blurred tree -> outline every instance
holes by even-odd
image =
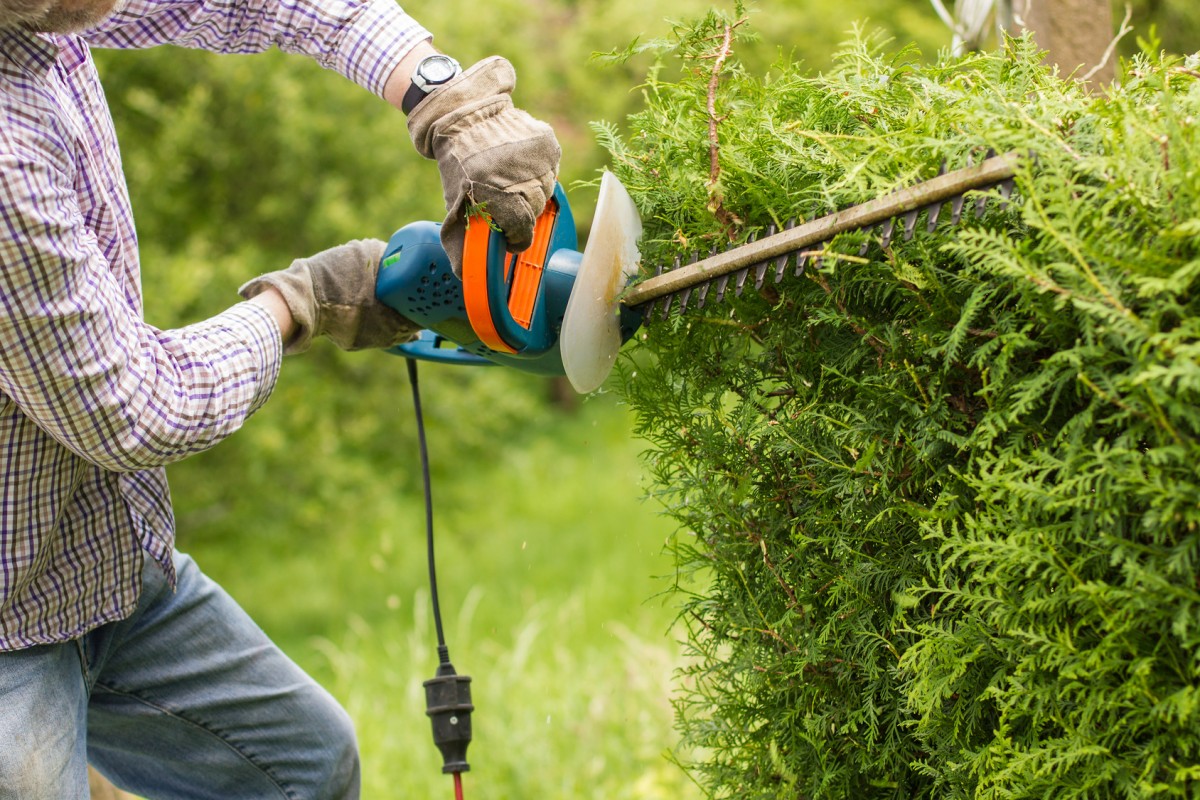
[[[929,0],[933,10],[951,31],[952,50],[957,53],[994,47],[999,31],[1017,32],[1025,28],[1038,32],[1041,45],[1051,51],[1051,59],[1062,68],[1087,63],[1086,72],[1098,63],[1114,40],[1118,40],[1114,56],[1107,61],[1105,71],[1094,74],[1093,79],[1102,84],[1111,80],[1117,54],[1127,57],[1139,52],[1138,37],[1123,36],[1127,32],[1138,31],[1141,36],[1158,43],[1168,52],[1190,54],[1200,50],[1200,5],[1190,0],[1111,0],[1105,8],[1105,0],[1080,1],[1068,0],[956,0],[951,10],[942,0]],[[1088,43],[1080,56],[1059,48],[1068,41],[1081,43],[1086,39]],[[1118,31],[1112,30],[1114,19],[1127,17],[1129,26]]]
[[[1005,34],[1016,36],[1025,30],[1033,32],[1035,40],[1046,53],[1047,62],[1057,65],[1062,74],[1103,85],[1111,83],[1114,77],[1115,43],[1112,22],[1111,0],[956,0],[952,14],[941,0],[931,0],[934,9],[952,31],[952,51],[957,55],[985,49]]]
[[[1047,52],[1047,61],[1057,65],[1062,75],[1072,75],[1100,86],[1110,84],[1115,76],[1115,55],[1109,50],[1115,35],[1110,0],[1016,0],[1024,6],[1022,17],[1024,28],[1032,32],[1038,45]]]

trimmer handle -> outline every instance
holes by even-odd
[[[389,352],[410,358],[441,363],[476,366],[495,366],[493,362],[471,352],[444,336],[434,331],[426,329],[419,332],[417,338],[392,348]]]
[[[554,193],[535,223],[532,244],[527,250],[517,254],[507,253],[504,234],[491,228],[485,218],[477,215],[470,218],[465,236],[462,273],[464,302],[472,330],[486,346],[499,353],[537,355],[549,350],[557,341],[556,320],[551,320],[547,311],[542,284],[547,262],[557,250],[575,251],[577,247],[575,226],[562,185],[556,184]]]

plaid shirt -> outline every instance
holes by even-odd
[[[229,435],[269,397],[280,367],[281,345],[277,326],[264,308],[244,302],[200,324],[167,332],[143,322],[136,234],[112,124],[88,46],[139,48],[167,42],[222,52],[255,52],[273,46],[309,55],[378,95],[401,56],[429,34],[390,0],[125,0],[100,27],[81,36],[0,31],[0,403],[0,651],[68,640],[133,611],[140,588],[140,568],[147,553],[172,577],[173,518],[164,467]]]

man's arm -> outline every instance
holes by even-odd
[[[397,83],[390,90],[406,84],[419,57],[410,53],[416,47],[430,48],[431,34],[392,0],[247,0],[235,3],[207,0],[127,0],[102,24],[84,35],[92,46],[131,49],[171,44],[223,53],[256,53],[275,47],[286,52],[306,55],[378,95],[385,96],[385,87],[393,76]],[[403,60],[407,65],[407,73],[397,69]]]
[[[455,271],[460,273],[467,208],[483,206],[506,237],[510,250],[517,252],[529,246],[534,223],[553,191],[561,150],[551,128],[512,105],[515,75],[510,64],[498,57],[483,60],[421,100],[414,110],[402,106],[417,64],[433,51],[430,34],[391,0],[247,0],[224,4],[209,0],[129,0],[86,37],[93,45],[117,47],[144,47],[167,42],[221,52],[255,52],[276,46],[285,51],[306,54],[379,95],[410,115],[408,129],[418,153],[439,163],[447,211],[441,238]]]
[[[166,464],[211,446],[237,429],[270,395],[280,366],[281,348],[269,301],[242,303],[206,321],[177,330],[163,331],[146,324],[112,271],[79,207],[72,166],[60,156],[70,148],[52,122],[47,130],[14,127],[0,130],[0,218],[6,233],[0,240],[0,299],[0,390],[40,427],[82,458],[112,471],[130,471]]]

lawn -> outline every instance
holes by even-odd
[[[672,681],[682,658],[672,602],[662,594],[672,585],[673,562],[663,547],[674,528],[647,499],[629,412],[607,396],[588,399],[575,412],[548,414],[516,441],[496,441],[491,457],[458,462],[431,429],[440,593],[448,642],[456,669],[473,677],[474,733],[465,785],[467,798],[699,798],[700,793],[673,760]],[[371,480],[362,480],[357,514],[333,509],[327,519],[306,503],[303,513],[238,537],[206,535],[206,512],[190,495],[189,480],[203,473],[204,463],[177,468],[171,479],[180,510],[180,545],[236,597],[285,650],[341,699],[357,722],[364,761],[364,797],[453,797],[451,779],[443,774],[424,711],[423,680],[433,676],[437,664],[424,547],[424,514],[419,495],[388,476],[417,470],[416,451],[400,453]],[[424,370],[423,383],[437,383],[442,366]],[[411,424],[411,414],[401,413],[394,424]]]

